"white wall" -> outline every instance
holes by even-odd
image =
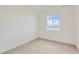
[[[79,6],[76,6],[76,44],[79,50]]]
[[[38,28],[39,26],[38,31],[39,33],[38,36],[40,33],[40,37],[43,38],[56,41],[63,42],[64,43],[75,44],[75,19],[74,21],[75,17],[75,10],[74,6],[48,6],[44,8],[43,6],[43,11],[39,12],[38,17]],[[60,27],[60,31],[52,31],[54,30],[51,31],[47,31],[46,28],[46,16],[49,15],[58,15],[60,18],[60,24],[61,22]],[[41,8],[40,7],[40,9],[41,9]]]
[[[0,53],[8,50],[18,46],[25,43],[26,42],[30,41],[36,38],[36,17],[32,10],[29,9],[27,5],[25,9],[25,6],[0,6]]]

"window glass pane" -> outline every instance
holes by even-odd
[[[47,27],[53,29],[59,29],[60,22],[59,21],[59,16],[47,16]]]

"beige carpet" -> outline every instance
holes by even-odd
[[[48,40],[42,39],[38,39],[34,40],[30,42],[18,47],[4,53],[5,54],[78,54],[79,52],[75,46],[74,45],[70,45],[56,42]]]

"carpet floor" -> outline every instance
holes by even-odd
[[[4,54],[78,54],[79,52],[79,50],[75,47],[77,46],[66,44],[65,44],[57,42],[44,39],[38,39],[34,40],[25,44],[22,45],[13,49],[3,53]]]

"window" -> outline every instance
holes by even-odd
[[[47,16],[47,30],[59,30],[60,21],[59,20],[59,16]]]

